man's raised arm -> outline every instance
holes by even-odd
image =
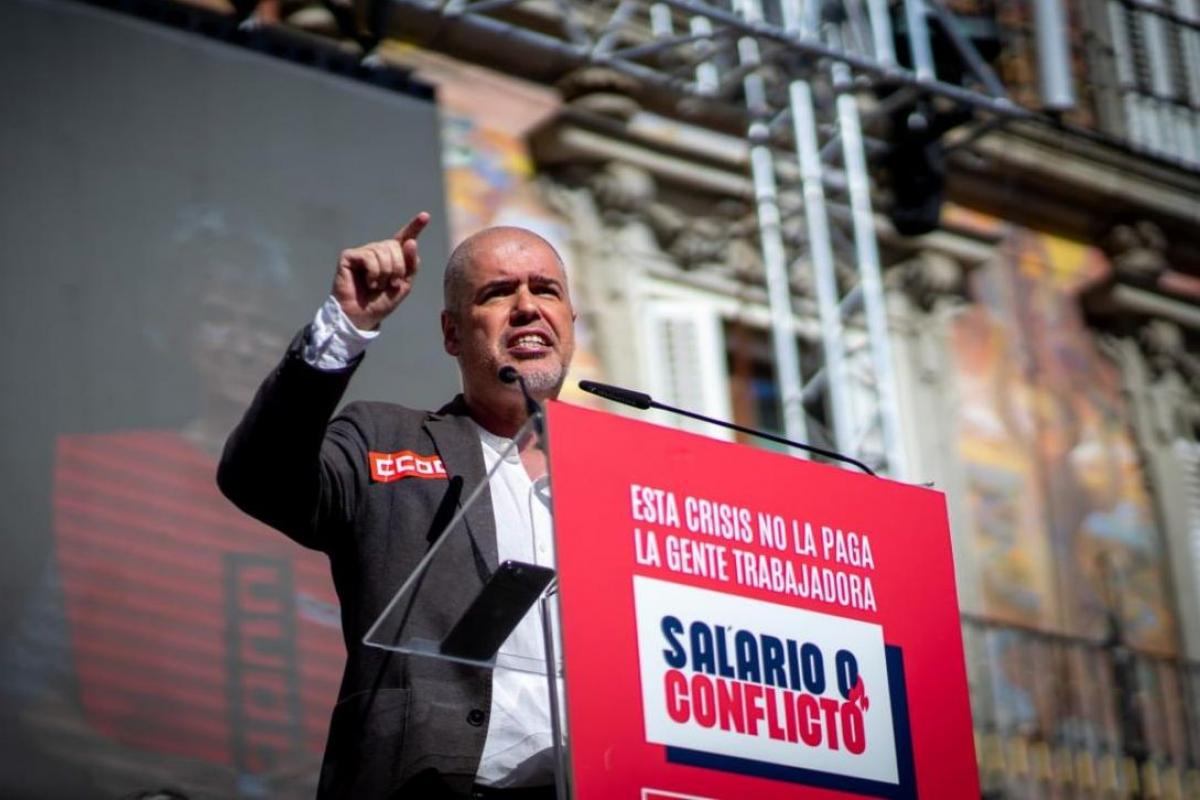
[[[279,365],[268,375],[243,418],[228,438],[216,477],[221,491],[242,510],[307,546],[327,551],[331,535],[352,518],[367,462],[366,439],[352,414],[329,424],[366,345],[383,320],[392,313],[409,294],[420,263],[417,238],[431,217],[422,211],[391,238],[344,250],[340,254],[329,298],[315,320],[298,335]]]

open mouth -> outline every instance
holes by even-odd
[[[547,335],[538,331],[525,331],[510,337],[507,343],[508,353],[518,357],[533,357],[542,355],[551,351],[551,342]]]

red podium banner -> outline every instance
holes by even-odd
[[[577,800],[742,800],[746,798],[971,798],[979,795],[949,533],[943,497],[937,492],[553,402],[548,408],[572,778]]]

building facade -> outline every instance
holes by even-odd
[[[1042,6],[1020,0],[951,5],[1020,112],[1005,116],[989,106],[967,114],[881,79],[827,95],[855,98],[865,133],[871,235],[885,302],[892,407],[899,423],[890,476],[945,491],[951,522],[980,771],[986,795],[994,797],[1200,797],[1200,6],[1193,0],[1073,0],[1062,7],[1065,79],[1051,98]],[[596,24],[594,58],[579,63],[552,49],[520,46],[511,31],[560,32],[566,3],[498,3],[491,23],[455,28],[472,4],[262,2],[231,5],[205,0],[206,8],[295,31],[313,48],[338,46],[411,71],[438,91],[447,204],[453,241],[485,225],[514,224],[535,229],[565,253],[580,317],[575,378],[594,378],[647,391],[659,400],[744,424],[784,432],[789,403],[803,410],[806,432],[819,444],[844,446],[833,398],[870,418],[882,378],[865,315],[851,312],[841,321],[840,394],[834,393],[816,238],[828,236],[829,272],[847,307],[862,266],[862,213],[847,160],[814,179],[777,126],[756,139],[747,50],[701,53],[675,66],[696,83],[744,68],[727,97],[693,96],[604,63],[604,53],[651,43],[673,24],[704,42],[703,14],[682,15],[677,4],[595,3],[574,23]],[[779,310],[772,297],[772,248],[763,235],[768,223],[786,252],[787,319],[804,392],[781,402]],[[851,34],[864,5],[846,2],[813,12]],[[764,221],[763,180],[755,150],[770,147],[775,219]],[[935,222],[915,235],[899,211],[916,203]],[[814,229],[814,189],[823,187],[827,223]],[[732,434],[666,416],[656,419],[718,437]],[[769,68],[808,74],[819,67],[781,59]],[[771,22],[788,4],[753,4]],[[747,4],[711,4],[724,13],[746,15]],[[865,426],[866,446],[885,435]]]

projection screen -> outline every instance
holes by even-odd
[[[457,371],[441,348],[438,320],[446,235],[436,107],[427,88],[387,89],[152,21],[66,0],[10,0],[0,4],[0,229],[3,240],[3,420],[3,580],[0,652],[0,797],[115,797],[170,786],[195,797],[311,797],[343,659],[338,613],[325,559],[240,514],[218,495],[212,475],[220,447],[259,383],[327,295],[339,250],[390,235],[420,209],[434,214],[421,242],[425,270],[412,296],[372,347],[352,387],[352,395],[436,408],[458,389]]]

